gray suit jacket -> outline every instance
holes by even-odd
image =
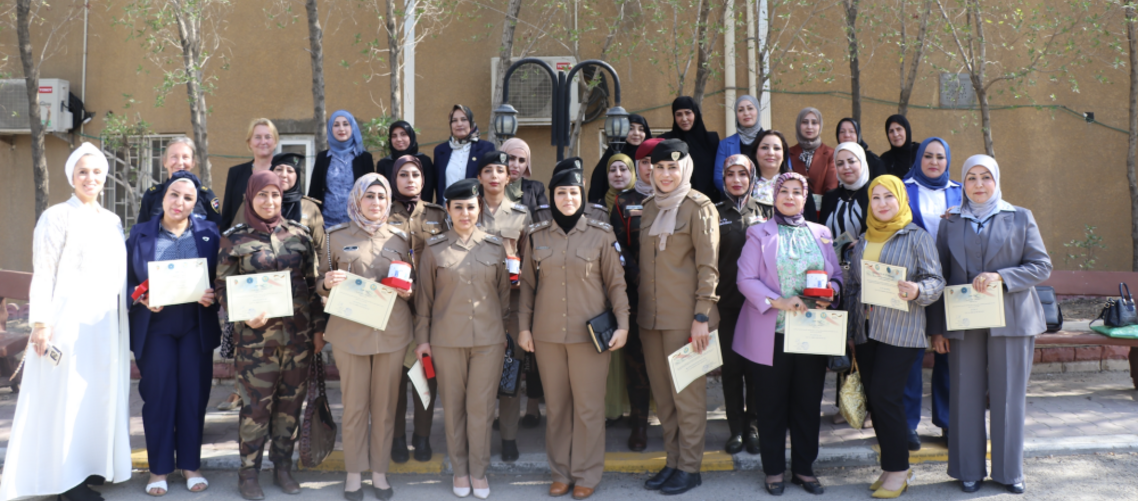
[[[1046,322],[1040,301],[1034,287],[1048,278],[1052,269],[1052,264],[1032,213],[1022,207],[1014,207],[1014,211],[1000,211],[989,224],[987,249],[984,256],[982,270],[999,273],[1004,283],[1004,300],[1006,327],[991,329],[991,336],[1033,336],[1046,331]],[[949,286],[969,284],[975,276],[969,276],[965,260],[964,245],[966,233],[971,223],[955,210],[946,218],[941,220],[937,238],[937,248],[940,255],[944,276]],[[961,339],[964,331],[946,331],[943,297],[928,308],[928,334],[942,334],[951,339]]]

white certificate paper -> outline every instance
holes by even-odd
[[[267,313],[266,318],[274,318],[289,317],[294,315],[293,301],[290,272],[285,271],[227,277],[227,308],[230,322],[248,321],[255,318],[262,313]]]
[[[148,263],[149,297],[149,306],[154,307],[192,303],[197,303],[209,287],[208,274],[208,264],[205,258],[159,261],[152,261]]]
[[[677,393],[681,391],[694,380],[705,375],[723,364],[718,331],[710,332],[708,345],[701,355],[696,353],[692,343],[688,343],[667,357],[673,382]]]
[[[908,301],[901,300],[898,282],[906,279],[907,273],[906,268],[873,261],[861,260],[861,300],[862,304],[886,307],[908,312],[909,306]]]
[[[409,369],[408,374],[410,380],[415,390],[418,394],[425,411],[431,402],[431,396],[424,368],[421,361],[416,361],[414,365]]]
[[[332,289],[325,307],[325,312],[378,330],[384,330],[398,296],[395,289],[378,283],[369,279],[346,272],[347,277],[345,281]]]
[[[843,311],[812,309],[804,313],[797,313],[787,312],[785,318],[784,352],[789,353],[836,356],[842,356],[846,354],[848,313]]]
[[[947,329],[951,331],[1005,327],[1005,314],[1002,293],[1003,281],[990,283],[986,291],[977,292],[971,284],[945,287],[943,295],[945,301]]]

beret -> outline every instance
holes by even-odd
[[[452,200],[463,200],[476,199],[479,195],[480,184],[476,179],[470,178],[457,181],[444,190],[444,198],[449,201]]]
[[[488,165],[499,165],[508,166],[508,154],[502,151],[495,150],[486,154],[479,160],[478,165],[479,172]]]
[[[568,186],[573,186],[584,187],[583,176],[583,169],[564,169],[554,174],[550,182],[550,186],[551,194],[556,187]]]
[[[688,146],[684,141],[677,139],[669,139],[662,142],[653,149],[651,155],[651,160],[653,164],[663,161],[677,161],[689,155]]]
[[[634,160],[638,161],[646,157],[650,156],[654,148],[665,139],[662,138],[652,138],[644,141],[636,150]]]
[[[583,169],[583,165],[582,160],[578,157],[570,157],[557,163],[553,171],[554,176],[560,172],[569,169]]]

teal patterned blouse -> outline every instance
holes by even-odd
[[[797,227],[782,225],[778,225],[777,265],[779,282],[783,298],[788,298],[803,294],[806,284],[806,272],[810,270],[825,270],[825,263],[824,258],[811,230],[808,226]],[[785,312],[780,310],[777,317],[776,326],[776,333],[784,333]]]

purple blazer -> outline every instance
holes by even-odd
[[[762,224],[753,226],[747,230],[747,238],[738,262],[737,286],[746,299],[738,320],[732,348],[735,352],[753,362],[769,366],[773,364],[774,341],[778,310],[767,304],[764,298],[775,299],[782,297],[777,265],[778,232],[777,223],[773,218]],[[826,272],[835,291],[835,299],[840,298],[842,282],[842,270],[834,250],[831,232],[825,226],[807,222],[824,257]]]

